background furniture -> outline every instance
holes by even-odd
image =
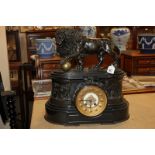
[[[155,54],[143,54],[139,52],[141,51],[134,50],[130,50],[128,51],[127,51],[123,53],[122,52],[121,63],[121,68],[129,75],[155,75]]]
[[[20,46],[19,35],[19,31],[17,30],[6,30],[7,47],[8,53],[9,62],[10,72],[10,77],[12,90],[14,90],[18,93],[19,89],[18,91],[18,75],[19,67],[21,64],[21,53]]]
[[[17,62],[9,62],[10,74],[11,89],[15,91],[16,91],[17,94],[19,94],[19,81],[18,83],[19,79],[19,70],[22,63],[19,61],[15,61]]]
[[[13,91],[0,91],[0,114],[2,118],[4,125],[7,122],[9,122],[10,128],[13,129],[18,128],[17,125],[17,118],[16,107],[15,102],[16,104],[15,96],[15,92]]]
[[[33,97],[32,82],[31,80],[35,78],[35,70],[34,66],[30,63],[25,63],[21,65],[19,71],[19,90],[20,88],[19,97],[20,111],[21,115],[21,119],[22,125],[21,123],[21,128],[26,128],[26,129],[30,127],[31,118],[32,112],[33,102],[34,98]]]
[[[15,61],[20,61],[21,59],[20,43],[19,38],[19,31],[17,30],[15,31],[11,30],[7,30],[6,33],[7,44],[8,52],[9,60],[10,62]]]
[[[56,69],[60,68],[60,62],[61,58],[58,56],[54,56],[50,58],[45,58],[47,59],[43,58],[40,58],[39,56],[35,58],[37,59],[35,60],[37,64],[36,65],[36,73],[37,71],[36,76],[36,78],[39,79],[50,79],[50,76],[51,72],[55,70]]]
[[[35,57],[35,64],[34,64],[36,71],[36,79],[48,79],[50,76],[51,71],[57,68],[58,68],[60,59],[59,57],[44,58],[40,58],[39,56],[37,57]],[[26,32],[27,48],[28,62],[33,63],[31,56],[36,54],[35,38],[36,39],[46,38],[48,37],[53,38],[55,35],[56,29],[51,29],[47,30],[36,30],[28,31]]]

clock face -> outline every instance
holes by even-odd
[[[80,113],[81,113],[86,116],[90,116],[90,117],[99,115],[100,114],[105,110],[107,103],[107,98],[105,92],[100,88],[96,86],[92,85],[87,85],[89,86],[84,86],[78,93],[76,97],[76,106]]]

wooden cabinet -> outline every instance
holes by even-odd
[[[53,57],[46,59],[38,58],[38,65],[36,69],[37,69],[37,78],[40,79],[50,79],[51,72],[55,70],[56,69],[60,68],[60,57],[58,56],[53,56]]]
[[[57,67],[58,69],[60,58],[54,56],[53,58],[53,56],[50,58],[39,58],[39,56],[35,58],[37,59],[35,60],[37,64],[36,65],[36,78],[39,79],[49,79],[50,77],[51,71],[56,69]],[[27,31],[26,34],[27,46],[27,50],[28,62],[31,62],[30,56],[34,55],[35,53],[36,55],[36,50],[35,41],[36,39],[47,38],[47,37],[54,38],[55,36],[56,29],[52,29],[48,30],[39,30]]]
[[[12,90],[16,90],[18,93],[19,85],[19,71],[21,64],[20,60],[19,62],[11,62],[9,63],[10,73],[11,86]]]
[[[155,75],[155,54],[143,54],[139,52],[141,51],[131,50],[129,51],[125,51],[127,52],[122,53],[121,64],[121,68],[129,75]]]

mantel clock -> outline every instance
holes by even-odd
[[[106,38],[86,38],[81,36],[77,30],[63,30],[63,29],[56,32],[57,51],[63,58],[60,63],[63,68],[55,70],[51,75],[52,81],[52,87],[51,96],[45,106],[46,110],[45,119],[50,122],[53,122],[61,124],[70,124],[93,123],[114,123],[126,120],[129,118],[128,107],[128,102],[123,98],[122,91],[122,80],[125,73],[117,67],[119,59],[120,53],[118,48],[112,45],[110,39]],[[98,58],[98,63],[94,66],[87,68],[84,67],[84,57],[89,54],[96,54]],[[104,62],[104,54],[109,54],[113,60],[113,64],[110,64],[110,69],[100,67]],[[74,65],[71,64],[74,62]]]

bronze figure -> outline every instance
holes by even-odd
[[[81,71],[83,70],[83,59],[86,55],[93,54],[97,54],[98,62],[94,68],[96,70],[100,68],[100,67],[104,62],[104,58],[106,53],[110,55],[112,57],[114,66],[117,67],[119,58],[120,56],[120,52],[119,48],[113,45],[112,44],[109,38],[89,38],[83,37],[81,33],[77,30],[73,29],[65,29],[67,30],[61,29],[56,34],[57,51],[63,59],[61,61],[61,65],[63,70],[65,71],[69,71],[71,67],[71,62],[73,59],[77,60],[77,69]]]

